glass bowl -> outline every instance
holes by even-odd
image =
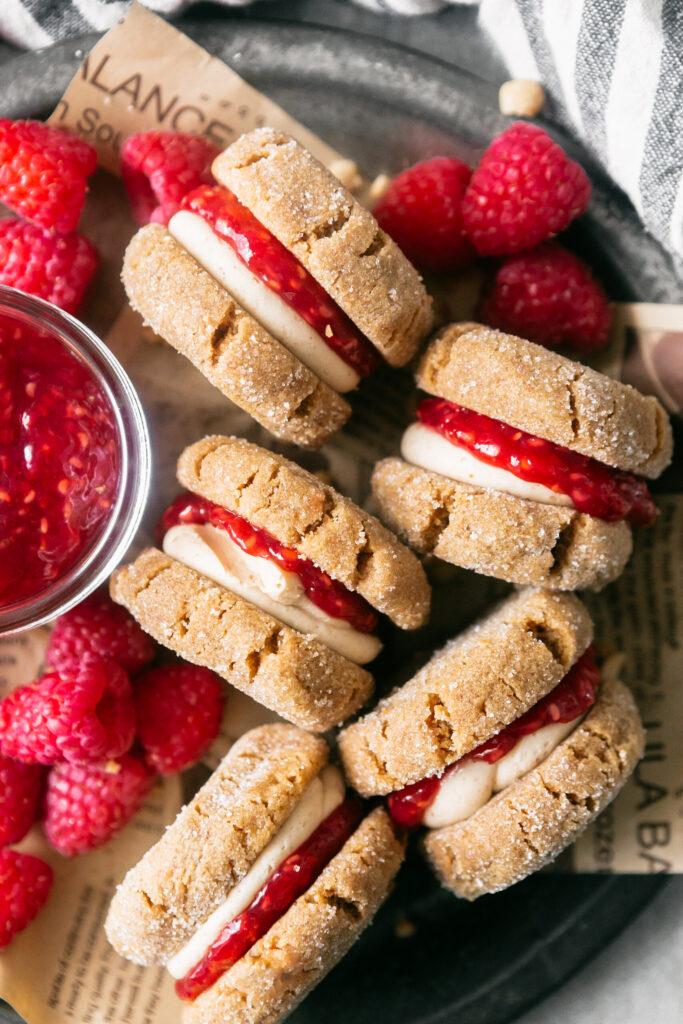
[[[125,554],[139,525],[148,495],[151,471],[151,456],[149,436],[143,409],[131,382],[121,366],[101,340],[75,318],[46,302],[12,288],[0,285],[0,317],[3,323],[11,322],[24,331],[28,328],[48,336],[74,358],[91,376],[98,386],[112,427],[118,458],[117,482],[107,514],[98,524],[89,541],[59,576],[38,592],[0,607],[0,638],[46,623],[73,607],[104,582]],[[4,468],[0,465],[0,485]],[[7,478],[4,486],[12,485]]]

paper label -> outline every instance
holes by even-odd
[[[119,153],[124,140],[134,132],[157,130],[179,131],[202,135],[224,148],[243,133],[264,125],[281,129],[292,135],[326,165],[342,159],[341,155],[244,80],[227,66],[163,20],[135,2],[121,20],[96,45],[84,61],[49,120],[52,125],[69,128],[97,148],[101,166],[115,173],[119,172]]]
[[[39,675],[43,663],[45,650],[50,636],[50,628],[41,627],[18,635],[0,639],[0,699],[19,686],[32,681]]]
[[[657,497],[659,514],[655,527],[638,532],[633,556],[621,577],[610,588],[608,600],[584,594],[595,623],[596,638],[603,651],[622,651],[625,656],[621,677],[632,687],[647,731],[645,756],[615,802],[593,823],[571,850],[575,870],[606,873],[683,873],[683,574],[683,495]]]

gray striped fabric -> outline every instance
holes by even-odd
[[[502,54],[512,76],[541,80],[549,96],[548,115],[579,137],[612,178],[629,196],[647,228],[672,255],[679,273],[683,277],[683,0],[480,0],[480,22]],[[112,26],[128,6],[128,0],[0,0],[0,35],[18,45],[34,49],[64,38]],[[382,13],[408,15],[434,14],[448,5],[448,0],[355,0],[360,6]],[[176,13],[190,5],[182,0],[145,0],[146,6],[164,16]],[[250,0],[219,0],[226,6],[244,6]],[[474,0],[449,0],[454,3],[478,2]]]

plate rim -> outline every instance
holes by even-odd
[[[217,32],[236,26],[245,31],[276,28],[294,33],[331,37],[348,45],[354,44],[384,51],[388,55],[397,52],[407,56],[419,72],[428,77],[431,69],[438,68],[463,87],[469,85],[486,90],[494,101],[498,88],[468,71],[450,64],[440,57],[427,54],[400,42],[378,38],[368,33],[314,23],[263,16],[253,17],[240,13],[234,18],[227,12],[197,16],[195,11],[174,21],[174,25],[192,38],[207,31],[210,25]],[[93,32],[54,44],[39,50],[11,55],[0,62],[0,84],[17,78],[17,69],[39,68],[42,58],[55,56],[73,66],[72,74],[76,74],[81,58],[104,33]],[[646,892],[645,898],[630,907],[609,933],[608,944],[615,940],[642,912],[672,878],[665,875],[612,875],[603,877],[592,902],[596,903],[605,898],[609,899],[611,890],[621,885],[631,885],[634,877]],[[583,952],[560,979],[552,982],[540,992],[518,1002],[511,1016],[505,1018],[511,1022],[558,990],[581,970],[599,951],[592,947]],[[599,187],[604,186],[607,177],[581,145],[570,139],[562,129],[543,120],[543,125],[573,153],[579,153],[593,180],[597,176]],[[57,102],[53,90],[48,97],[49,80],[39,80],[33,72],[34,86],[25,93],[26,105],[40,111]],[[422,1024],[443,1024],[455,1020],[453,1014],[459,1012],[450,1004],[422,1019]],[[660,246],[651,237],[647,240],[665,255]],[[19,1018],[3,1017],[8,1023]],[[0,1021],[4,1015],[2,1004],[0,1008]],[[510,122],[498,115],[502,123]],[[18,77],[26,77],[23,70]]]

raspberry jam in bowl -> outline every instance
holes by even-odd
[[[0,286],[0,637],[47,622],[75,605],[107,578],[127,549],[142,517],[150,480],[150,447],[146,423],[140,402],[124,370],[106,347],[87,327],[52,305],[11,288]]]

